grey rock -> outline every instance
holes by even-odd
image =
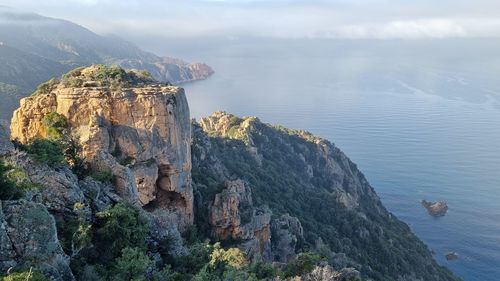
[[[271,232],[272,254],[272,259],[277,262],[286,263],[293,259],[296,255],[296,248],[299,241],[303,239],[303,229],[301,224],[299,220],[295,217],[285,214],[278,218],[271,221]]]
[[[3,201],[1,204],[2,213],[0,216],[0,239],[6,243],[0,249],[0,268],[4,273],[10,266],[30,266],[39,267],[52,280],[59,281],[74,280],[69,264],[69,257],[64,253],[57,237],[57,232],[54,218],[48,212],[44,205],[22,200],[17,201]]]

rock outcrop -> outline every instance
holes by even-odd
[[[226,181],[224,190],[215,196],[215,200],[211,204],[209,208],[209,221],[212,227],[212,236],[218,240],[231,240],[238,241],[241,247],[250,259],[257,256],[268,259],[270,249],[270,243],[271,233],[270,228],[271,212],[266,206],[256,207],[253,204],[251,190],[247,184],[241,180],[235,180],[233,181]]]
[[[19,201],[0,201],[0,270],[3,274],[10,268],[35,266],[41,269],[50,280],[61,281],[74,280],[69,264],[69,258],[62,249],[57,236],[57,232],[55,220],[49,213],[44,205],[21,200]]]
[[[78,69],[65,76],[62,81],[51,85],[50,90],[22,99],[20,108],[15,111],[11,124],[11,138],[25,144],[34,139],[46,137],[47,133],[43,125],[43,119],[48,113],[55,112],[66,117],[71,135],[82,146],[82,155],[95,171],[111,170],[113,177],[113,183],[118,194],[131,203],[151,211],[158,209],[167,210],[176,215],[177,223],[182,230],[193,223],[193,196],[191,184],[191,158],[190,154],[191,132],[189,110],[183,89],[176,87],[163,85],[147,80],[142,81],[131,73],[118,73],[123,76],[102,78],[103,74],[110,73],[109,68],[102,66],[93,66],[83,69]],[[112,83],[119,79],[129,79],[117,85]]]
[[[304,242],[302,225],[298,219],[287,214],[285,214],[277,219],[272,220],[271,225],[271,236],[273,259],[275,261],[283,263],[287,263],[295,257],[297,251],[300,246],[299,244]]]
[[[447,213],[448,209],[446,202],[434,202],[423,200],[422,199],[422,204],[427,210],[430,215],[435,217],[439,217],[443,216]]]
[[[345,281],[360,280],[360,273],[353,268],[344,268],[338,271],[334,270],[331,266],[327,265],[323,265],[321,266],[317,266],[309,273],[303,275],[287,279],[285,281]]]

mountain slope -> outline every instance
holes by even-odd
[[[296,244],[296,251],[319,248],[326,244],[328,249],[336,253],[345,253],[350,261],[364,276],[376,280],[459,280],[446,269],[438,265],[434,260],[429,249],[413,234],[408,226],[399,220],[384,208],[374,190],[354,164],[336,147],[331,143],[305,132],[267,125],[261,122],[255,117],[241,118],[222,112],[218,112],[207,118],[203,118],[194,128],[193,153],[193,179],[204,202],[210,202],[223,188],[221,183],[225,180],[243,179],[251,187],[254,205],[267,205],[272,210],[274,220],[281,215],[287,214],[298,218],[303,228],[303,241]],[[199,226],[212,224],[209,218],[199,217]],[[200,204],[199,209],[210,208],[209,204]],[[271,236],[271,245],[276,237]],[[200,211],[201,215],[207,211]]]
[[[148,70],[156,80],[164,82],[180,83],[204,79],[213,74],[213,70],[208,66],[202,63],[188,63],[181,60],[158,56],[142,50],[133,44],[119,38],[98,35],[83,27],[65,20],[49,18],[34,14],[13,12],[7,8],[0,8],[0,63],[0,82],[17,87],[19,95],[15,97],[10,96],[0,106],[0,119],[10,119],[13,106],[17,106],[19,96],[25,96],[31,93],[37,85],[51,77],[58,76],[73,68],[98,63],[111,65],[115,64],[127,68],[134,68],[142,70]],[[8,93],[0,88],[0,95]]]

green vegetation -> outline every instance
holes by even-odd
[[[307,273],[311,272],[320,261],[324,260],[324,257],[321,257],[319,254],[310,252],[299,253],[296,258],[287,264],[283,270],[282,277],[287,278],[296,276],[300,276]]]
[[[145,238],[149,230],[149,226],[145,217],[138,211],[120,203],[103,212],[97,213],[98,222],[95,233],[96,237],[96,245],[98,249],[106,249],[100,255],[102,259],[106,260],[106,258],[113,259],[121,254],[122,249],[129,247],[145,250],[146,249]]]
[[[10,200],[17,199],[23,196],[23,191],[16,185],[15,181],[11,179],[8,175],[8,173],[11,169],[11,167],[7,166],[1,158],[0,161],[0,200]]]
[[[30,156],[34,159],[51,167],[57,168],[62,166],[65,164],[64,149],[61,143],[58,141],[47,139],[35,139],[23,148],[30,154]]]
[[[212,200],[216,193],[221,191],[224,179],[220,179],[220,168],[214,169],[213,159],[218,159],[231,179],[239,178],[248,182],[252,188],[252,196],[256,205],[268,205],[276,216],[287,213],[298,218],[304,229],[304,241],[300,241],[297,250],[305,252],[315,248],[316,243],[320,238],[332,252],[344,253],[355,262],[361,265],[359,269],[364,277],[368,277],[378,280],[397,280],[400,275],[415,273],[423,280],[456,280],[448,270],[438,265],[433,259],[429,250],[411,231],[408,226],[387,212],[378,199],[371,196],[370,187],[361,172],[333,145],[305,132],[273,127],[257,121],[230,118],[230,132],[246,132],[233,134],[214,131],[205,133],[195,123],[192,149],[193,161],[192,177],[204,201],[200,206],[196,220],[199,229],[208,235],[207,201]],[[344,171],[348,177],[357,177],[366,191],[358,194],[359,209],[348,209],[338,201],[335,188],[352,188],[348,180],[332,172],[330,168],[331,162]],[[315,256],[301,255],[294,265],[285,269],[285,275],[290,276],[311,268],[315,261]],[[259,164],[249,148],[249,143],[256,147],[260,158]],[[212,155],[201,159],[202,153]],[[308,174],[309,165],[315,173]],[[327,150],[328,161],[323,155]]]
[[[59,83],[59,80],[53,78],[41,84],[40,84],[32,95],[34,96],[39,95],[49,94],[50,92],[56,88]]]
[[[65,130],[68,126],[68,122],[65,116],[57,113],[55,112],[50,112],[44,116],[42,120],[42,124],[44,128],[49,139],[59,140],[63,138],[64,136]]]
[[[70,132],[67,118],[63,115],[53,112],[48,112],[42,119],[42,125],[46,134],[46,138],[37,138],[25,145],[16,143],[18,148],[27,152],[36,160],[42,163],[49,165],[50,167],[57,168],[67,164],[80,179],[85,177],[88,173],[88,170],[84,160],[80,157],[81,147],[76,138]]]
[[[117,89],[125,87],[130,87],[134,85],[143,84],[154,82],[154,80],[149,72],[142,70],[143,71],[131,70],[127,71],[120,67],[115,65],[114,66],[100,65],[94,65],[88,68],[82,67],[70,71],[61,78],[61,82],[64,87],[109,87],[113,89]]]
[[[151,259],[144,253],[144,251],[138,248],[124,248],[120,257],[116,259],[109,275],[110,275],[112,280],[121,281],[138,280],[146,280],[147,270],[151,267],[153,263]]]
[[[15,272],[3,277],[0,277],[0,281],[49,281],[49,279],[44,276],[40,271],[32,268],[29,269],[29,270],[21,272]]]
[[[111,170],[101,170],[103,171],[98,171],[91,174],[93,175],[91,175],[94,179],[104,183],[111,183],[113,179],[113,175]]]

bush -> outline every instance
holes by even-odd
[[[29,270],[21,272],[15,272],[7,276],[1,277],[0,281],[49,281],[49,279],[44,276],[40,271],[36,270],[30,268]]]
[[[65,163],[64,150],[61,143],[53,140],[43,139],[35,139],[29,144],[25,148],[28,153],[36,160],[42,163],[44,163],[52,167],[56,168],[61,166]]]
[[[92,176],[94,179],[104,183],[108,183],[112,182],[113,176],[112,171],[110,170],[104,170],[102,171],[98,171],[92,174]]]
[[[7,166],[1,158],[0,160],[0,200],[14,200],[19,198],[23,196],[23,192],[19,189],[17,187],[15,182],[7,176],[7,172],[11,169]]]
[[[221,247],[219,242],[214,245],[214,249],[210,256],[210,261],[209,263],[211,267],[215,268],[221,265],[227,265],[234,268],[239,269],[248,264],[248,262],[244,254],[240,249],[236,248],[230,248],[226,250]]]
[[[28,174],[21,168],[8,165],[0,158],[0,200],[15,200],[21,198],[25,193],[27,191],[42,188],[39,184],[32,183],[28,176]]]
[[[100,258],[104,263],[109,262],[122,254],[122,249],[127,248],[136,248],[143,251],[147,249],[145,239],[149,231],[149,225],[147,220],[139,211],[127,206],[123,203],[119,203],[105,211],[97,213],[98,220],[96,226],[94,245],[100,253]]]
[[[111,271],[111,276],[110,280],[123,281],[135,280],[134,281],[146,280],[146,274],[147,270],[151,267],[153,263],[144,253],[144,251],[138,248],[127,248],[123,248],[121,257],[117,258],[113,267]]]
[[[64,130],[68,127],[68,123],[67,119],[64,115],[56,113],[57,112],[50,112],[44,116],[42,120],[42,124],[49,138],[57,140],[58,139],[62,139],[64,135]]]
[[[56,79],[53,78],[48,81],[39,85],[36,90],[32,95],[34,96],[44,94],[48,94],[53,90],[56,88],[59,83],[60,82]]]
[[[288,263],[284,269],[282,274],[284,278],[288,278],[296,276],[300,276],[308,273],[312,271],[318,263],[322,260],[321,256],[315,253],[309,252],[304,252],[306,253],[301,253],[292,261]]]

